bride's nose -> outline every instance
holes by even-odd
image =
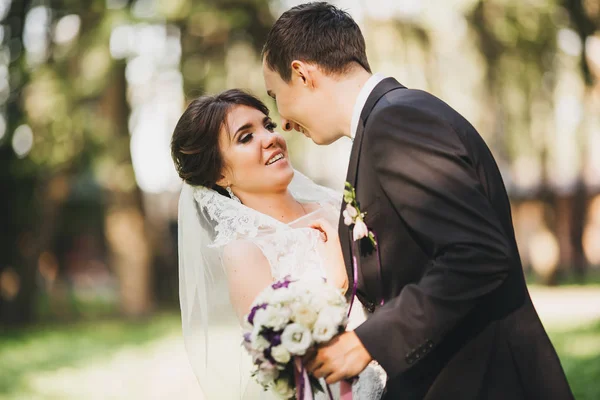
[[[267,149],[275,145],[277,141],[277,134],[273,132],[265,132],[262,141],[263,148]]]

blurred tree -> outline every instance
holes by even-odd
[[[128,82],[126,76],[128,60],[111,58],[110,41],[114,27],[154,24],[175,24],[180,31],[183,51],[181,62],[186,92],[196,96],[207,90],[223,90],[227,84],[226,60],[229,48],[239,43],[247,44],[257,53],[273,20],[266,0],[241,1],[168,1],[164,0],[113,2],[109,10],[106,0],[54,0],[41,3],[28,1],[11,1],[9,12],[4,20],[6,32],[4,44],[11,49],[10,77],[11,93],[6,110],[8,134],[0,142],[0,185],[4,194],[1,205],[10,212],[3,224],[2,258],[0,262],[0,283],[11,288],[0,291],[0,322],[29,323],[35,316],[35,298],[42,279],[38,270],[41,254],[53,251],[63,225],[57,222],[66,215],[64,207],[82,196],[103,205],[105,239],[109,254],[109,265],[119,279],[121,308],[125,315],[134,316],[146,314],[152,307],[151,265],[160,266],[156,282],[174,281],[170,277],[177,272],[174,254],[162,254],[175,248],[162,243],[173,239],[167,220],[163,230],[149,232],[142,194],[136,183],[130,152]],[[10,144],[17,127],[22,125],[33,137],[32,147],[19,157]],[[28,24],[35,27],[32,38],[26,31]],[[88,212],[99,212],[92,206]]]
[[[588,38],[600,30],[600,6],[597,1],[583,0],[562,0],[561,3],[567,11],[575,30],[579,36],[583,44]],[[597,78],[592,74],[588,60],[587,47],[583,46],[580,56],[580,67],[586,83],[590,86],[593,86]]]
[[[442,47],[452,42],[439,34],[458,29],[457,36],[462,36],[462,21],[466,22],[466,40],[453,42],[465,47],[457,50],[473,64],[481,64],[483,68],[482,94],[472,93],[473,97],[481,96],[479,116],[483,134],[494,153],[506,178],[511,199],[517,203],[533,200],[543,202],[546,210],[541,228],[552,232],[550,241],[556,240],[560,254],[544,277],[547,283],[556,283],[562,270],[571,268],[583,276],[587,266],[582,243],[587,205],[592,194],[583,180],[589,152],[586,125],[595,111],[590,96],[596,88],[586,44],[591,35],[599,33],[600,15],[600,2],[585,0],[545,0],[533,2],[514,0],[475,0],[471,2],[454,2],[442,24],[453,28],[439,27],[441,19],[422,8],[416,7],[410,11],[389,6],[394,12],[395,30],[378,29],[390,23],[380,17],[369,29],[375,34],[374,46],[384,49],[374,52],[382,58],[378,62],[387,65],[395,58],[390,52],[403,52],[400,71],[413,84],[443,95],[456,85],[440,78],[455,62]],[[477,53],[474,58],[470,53],[470,42],[475,42]],[[580,87],[585,80],[589,88],[585,94]],[[466,109],[476,104],[468,101],[460,105]],[[394,36],[380,47],[379,42]],[[579,60],[581,66],[578,71],[575,63]]]
[[[242,43],[250,45],[256,53],[260,51],[268,32],[274,21],[269,6],[269,0],[205,0],[195,2],[187,1],[181,2],[182,6],[177,10],[171,11],[172,20],[181,30],[182,56],[182,70],[184,81],[184,92],[191,97],[199,95],[206,91],[223,90],[227,88],[226,78],[229,71],[225,68],[226,58],[229,49],[236,43]]]
[[[108,50],[108,40],[113,19],[124,18],[127,14],[107,13],[103,1],[86,2],[65,0],[50,1],[50,8],[42,6],[32,7],[29,1],[13,1],[6,21],[10,26],[12,48],[22,49],[22,54],[13,54],[14,61],[10,65],[12,91],[7,106],[8,132],[25,123],[33,134],[34,142],[30,152],[18,158],[6,139],[0,149],[6,156],[0,161],[8,163],[6,181],[5,201],[9,204],[12,231],[6,232],[7,259],[2,261],[3,266],[11,265],[17,272],[20,284],[16,297],[10,301],[4,299],[2,321],[18,323],[30,322],[34,316],[38,260],[43,252],[52,250],[62,206],[68,197],[74,195],[72,185],[75,179],[92,172],[91,176],[104,174],[108,179],[96,179],[104,188],[104,195],[95,201],[107,203],[106,223],[107,239],[115,271],[137,271],[136,291],[122,284],[122,309],[126,315],[144,314],[150,307],[148,284],[150,258],[147,244],[139,189],[135,184],[128,145],[126,88],[123,63],[114,63]],[[43,33],[43,37],[34,37],[39,42],[23,46],[28,36],[24,30],[28,17]],[[58,30],[62,23],[71,26],[71,37],[61,38]],[[137,245],[124,250],[123,246],[131,243],[134,237]]]
[[[600,33],[600,3],[596,1],[584,0],[563,0],[562,5],[567,10],[572,26],[577,33],[582,44],[579,64],[587,87],[584,97],[584,103],[593,107],[594,103],[592,99],[593,93],[597,88],[599,76],[594,75],[590,67],[587,41],[594,35]],[[574,269],[580,280],[584,279],[587,268],[587,263],[583,247],[583,236],[588,209],[593,193],[587,193],[586,187],[580,180],[575,192],[567,201],[571,206],[568,211],[572,214],[571,223],[565,226],[568,230],[569,235],[565,239],[566,243],[572,250],[572,261]],[[600,112],[597,108],[591,112]]]
[[[46,194],[40,182],[44,179],[36,175],[37,170],[33,162],[20,160],[11,147],[9,136],[4,134],[0,146],[0,192],[0,207],[5,210],[2,214],[0,249],[0,321],[6,324],[17,324],[31,321],[33,316],[32,312],[35,300],[36,286],[35,278],[37,257],[41,248],[47,246],[51,232],[49,226],[39,224],[45,220],[51,223],[57,210],[50,206],[44,209],[30,206],[37,203],[36,198]],[[6,33],[2,46],[5,57],[4,62],[7,63],[9,83],[15,86],[28,82],[29,75],[23,58],[19,57],[23,47],[22,40],[23,27],[28,1],[12,3],[3,22],[3,28]],[[22,106],[22,92],[16,87],[12,87],[5,106],[6,131],[10,133],[26,121]]]
[[[518,163],[525,161],[541,171],[539,184],[521,193],[512,191],[513,199],[536,197],[545,202],[555,213],[546,213],[547,223],[557,238],[560,251],[560,257],[553,270],[544,276],[547,284],[558,282],[561,267],[571,267],[583,277],[587,265],[583,251],[582,239],[587,201],[586,187],[582,180],[582,168],[578,172],[579,179],[574,182],[571,189],[556,188],[552,183],[549,156],[556,146],[555,135],[563,135],[567,133],[554,131],[561,128],[550,123],[556,121],[557,105],[556,87],[565,64],[557,40],[562,31],[573,26],[580,36],[582,42],[599,27],[592,24],[592,17],[586,14],[584,2],[580,0],[546,1],[535,4],[504,0],[485,1],[479,0],[468,17],[478,40],[480,51],[485,61],[487,82],[492,114],[495,115],[496,127],[492,147],[516,169]],[[585,165],[586,138],[577,133],[577,159],[580,165]],[[581,52],[581,71],[586,83],[592,84],[590,70],[586,63],[585,51]]]

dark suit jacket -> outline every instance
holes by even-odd
[[[378,254],[365,239],[353,244],[351,233],[340,215],[340,236],[350,278],[352,274],[352,246],[359,253],[358,296],[373,314],[355,332],[374,359],[379,362],[388,374],[386,399],[571,399],[572,395],[555,351],[534,309],[526,286],[513,230],[509,200],[498,168],[490,151],[476,130],[460,115],[441,100],[426,92],[405,88],[391,77],[378,84],[369,97],[363,110],[352,150],[347,179],[356,189],[361,211],[366,212],[365,222],[378,236]],[[381,273],[377,265],[377,255],[381,261]]]

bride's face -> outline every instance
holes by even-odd
[[[276,126],[270,118],[257,109],[243,105],[233,106],[228,115],[219,135],[219,146],[224,159],[225,166],[222,180],[218,182],[221,186],[230,186],[234,193],[243,200],[244,194],[255,194],[279,192],[286,190],[293,177],[293,169],[289,161],[286,142],[280,134],[274,131]]]

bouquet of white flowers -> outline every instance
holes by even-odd
[[[328,284],[323,280],[293,280],[286,278],[276,282],[261,292],[254,301],[250,312],[245,319],[244,337],[243,345],[252,357],[255,368],[253,376],[263,388],[272,390],[282,398],[287,399],[305,397],[305,392],[320,391],[324,390],[314,377],[308,377],[299,359],[313,346],[330,341],[335,335],[346,330],[348,305],[340,290]]]

